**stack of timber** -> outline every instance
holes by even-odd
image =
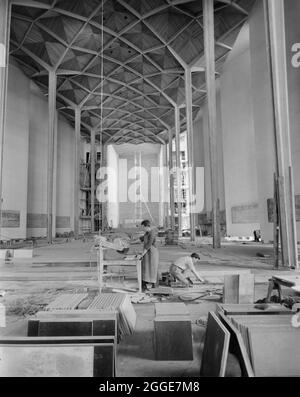
[[[126,335],[131,335],[134,331],[136,323],[136,313],[132,304],[127,294],[119,293],[101,293],[95,297],[91,304],[88,306],[87,311],[116,311],[118,314],[118,326],[119,334],[120,338]]]
[[[44,310],[48,311],[59,310],[72,310],[77,309],[81,302],[87,298],[89,294],[61,294],[53,301],[48,305],[46,307]]]
[[[163,361],[189,361],[193,360],[193,353],[192,330],[190,316],[186,306],[184,303],[155,303],[154,335],[155,355],[156,360]]]
[[[209,312],[201,367],[200,376],[226,376],[228,353],[233,354],[239,362],[242,376],[247,377],[271,377],[300,376],[300,330],[293,327],[291,322],[294,312],[279,305],[266,305],[263,310],[257,305],[236,305],[218,305],[217,313]]]

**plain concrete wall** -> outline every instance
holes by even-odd
[[[224,171],[226,210],[227,235],[248,236],[252,236],[255,229],[259,229],[258,214],[255,217],[255,208],[258,204],[257,173],[256,169],[255,146],[255,131],[253,119],[253,110],[251,94],[251,62],[249,42],[249,27],[247,23],[242,29],[232,50],[225,63],[221,80],[221,94],[223,141]],[[233,220],[232,211],[235,210],[237,216]]]
[[[128,222],[134,223],[148,218],[155,226],[161,225],[160,212],[160,206],[161,196],[154,200],[156,202],[151,202],[152,189],[151,184],[151,168],[155,167],[159,168],[160,162],[159,150],[156,150],[151,154],[151,146],[149,143],[147,151],[142,153],[142,168],[146,171],[148,182],[145,177],[142,177],[143,200],[147,202],[135,205],[135,203],[129,200],[129,196],[127,202],[121,202],[119,205],[119,221],[120,225],[125,226],[131,224]],[[139,158],[139,146],[133,146],[131,150],[127,154],[123,153],[119,155],[119,159],[127,160],[128,172],[135,167],[134,155],[135,151]],[[129,192],[134,190],[135,177],[133,172],[131,171],[133,179],[128,179],[128,190]],[[147,190],[148,192],[148,197],[143,196]],[[159,180],[157,180],[157,185],[159,190]]]
[[[48,146],[48,105],[47,100],[37,86],[26,77],[16,64],[10,64],[9,73],[7,115],[4,148],[3,171],[3,211],[15,211],[20,213],[20,227],[2,228],[2,234],[4,238],[25,238],[46,236],[47,218],[47,168]],[[62,232],[73,230],[73,192],[74,170],[74,130],[63,117],[59,117],[57,131],[57,171],[56,202],[54,206],[54,214],[56,218],[57,231]]]
[[[26,238],[27,200],[28,160],[29,113],[29,100],[30,96],[29,81],[21,71],[16,66],[11,64],[9,68],[8,85],[7,111],[4,144],[3,169],[3,202],[2,207],[3,211],[15,211],[20,213],[20,222],[19,227],[2,228],[1,233],[1,239]]]
[[[27,237],[39,237],[46,236],[46,232],[47,224],[45,220],[47,212],[47,168],[48,146],[48,107],[47,102],[43,97],[38,87],[31,83],[30,107],[29,112],[30,117],[29,148],[28,181],[28,204],[27,208],[28,214],[28,222]]]

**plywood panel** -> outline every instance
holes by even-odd
[[[224,277],[223,301],[223,303],[239,303],[239,275],[229,275]]]
[[[188,361],[193,360],[192,331],[191,320],[187,317],[182,315],[182,318],[176,318],[172,315],[167,317],[159,317],[154,319],[154,333],[155,355],[156,360],[165,361]]]
[[[299,329],[293,328],[283,328],[263,329],[260,327],[251,327],[248,332],[251,356],[254,370],[255,376],[260,377],[300,377],[300,336]]]
[[[221,304],[217,306],[227,315],[249,315],[253,314],[257,315],[282,314],[291,314],[291,310],[279,304],[269,304],[267,308],[264,310],[260,310],[262,309],[255,308],[256,304]]]
[[[230,337],[230,333],[229,332],[217,317],[215,313],[209,311],[207,326],[206,330],[204,347],[202,357],[201,365],[200,376],[205,377],[224,377],[225,375],[226,366],[228,354]]]
[[[219,317],[223,324],[230,333],[230,344],[229,349],[238,359],[240,363],[242,371],[243,376],[249,377],[253,377],[254,373],[251,364],[244,342],[240,333],[223,313],[219,313]]]

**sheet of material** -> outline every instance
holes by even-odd
[[[175,131],[176,153],[176,157],[177,179],[177,203],[178,223],[178,236],[182,238],[182,199],[181,178],[181,158],[180,137],[180,110],[178,106],[176,105],[174,109],[175,111]]]
[[[81,127],[81,110],[78,106],[75,109],[75,128],[74,151],[74,211],[74,233],[75,239],[79,239],[79,214],[80,210],[79,203],[80,181],[80,149]]]
[[[287,76],[285,23],[284,0],[264,0],[267,31],[267,36],[269,43],[269,52],[271,79],[272,84],[275,124],[275,148],[278,173],[279,178],[282,178],[283,184],[279,183],[279,199],[280,213],[281,237],[281,246],[283,257],[283,267],[296,267],[298,263],[297,242],[295,223],[296,218],[294,200],[295,195],[292,181],[293,177],[291,172],[292,162],[291,151],[290,128],[289,102]]]
[[[96,178],[95,180],[96,172],[95,162],[96,158],[96,149],[95,138],[96,132],[93,128],[91,131],[91,147],[90,151],[91,171],[91,233],[95,232],[95,186]]]
[[[169,134],[169,141],[168,145],[169,151],[169,175],[170,195],[170,207],[171,225],[171,229],[175,231],[175,211],[174,190],[174,186],[173,165],[173,153],[172,146],[173,136],[172,131],[170,128],[168,132]]]
[[[47,239],[49,244],[52,244],[53,238],[53,224],[54,220],[53,211],[53,201],[54,183],[56,183],[56,179],[54,173],[54,161],[55,131],[57,131],[55,124],[57,120],[56,115],[56,93],[57,79],[56,72],[50,69],[49,74],[49,81],[48,104],[49,117],[48,126],[48,155],[47,162],[48,160],[47,173]]]
[[[242,370],[242,375],[246,377],[254,377],[254,374],[250,359],[247,353],[246,346],[245,348],[244,342],[240,333],[236,328],[225,315],[220,311],[218,314],[221,321],[230,334],[230,338],[229,349],[231,353],[235,355],[238,359]]]
[[[248,330],[250,349],[255,377],[300,377],[300,336],[299,329],[291,327],[276,327],[274,326],[267,329],[261,328],[261,326],[251,326]]]
[[[202,356],[200,375],[202,377],[225,377],[226,367],[229,349],[230,333],[218,318],[216,314],[210,311],[208,315],[208,320],[206,329],[204,346]]]
[[[211,172],[212,210],[213,248],[221,248],[220,224],[219,207],[218,171],[217,130],[217,118],[216,95],[215,68],[215,45],[214,12],[214,3],[210,0],[203,0],[203,15],[204,37],[204,50],[205,54],[206,76],[207,97],[208,109],[209,133],[210,160]]]
[[[72,318],[61,318],[59,319],[51,318],[36,320],[28,320],[28,336],[32,337],[45,336],[110,336],[117,341],[117,316],[116,312],[111,312],[109,316],[106,314],[100,319],[85,318],[81,319],[77,317],[76,319]]]
[[[154,318],[154,335],[155,359],[159,361],[193,361],[193,353],[192,330],[190,316],[171,316],[162,316]]]
[[[224,303],[234,303],[238,304],[249,303],[254,303],[254,285],[255,287],[254,278],[254,274],[240,274],[238,275],[228,275],[224,276],[223,302]]]
[[[193,151],[194,147],[193,142],[193,115],[192,92],[192,82],[191,69],[187,68],[185,70],[185,79],[186,113],[187,137],[188,165],[189,169],[189,187],[188,191],[189,203],[190,219],[191,241],[195,241],[195,215],[192,210],[192,206],[195,189],[195,180],[194,159],[194,155]]]
[[[100,337],[95,336],[91,337],[13,337],[0,339],[0,377],[115,377],[115,345],[114,340],[110,337]]]
[[[8,80],[9,48],[9,43],[11,15],[11,6],[9,0],[0,0],[0,58],[1,63],[0,68],[0,239],[2,235],[1,229],[2,227],[2,204],[3,182],[3,163],[4,143],[5,133],[6,111],[7,100]]]
[[[285,307],[279,304],[269,304],[264,310],[254,307],[260,305],[252,304],[218,304],[217,307],[218,311],[223,311],[227,315],[253,315],[251,314],[260,315],[283,314],[292,314],[292,311]]]

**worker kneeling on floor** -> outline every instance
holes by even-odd
[[[171,264],[169,271],[172,276],[183,283],[188,286],[192,285],[193,283],[190,278],[190,274],[194,274],[197,279],[201,282],[204,283],[205,281],[198,273],[195,268],[195,264],[200,260],[200,258],[199,254],[195,253],[194,252],[191,256],[187,256],[179,258],[175,262]]]

